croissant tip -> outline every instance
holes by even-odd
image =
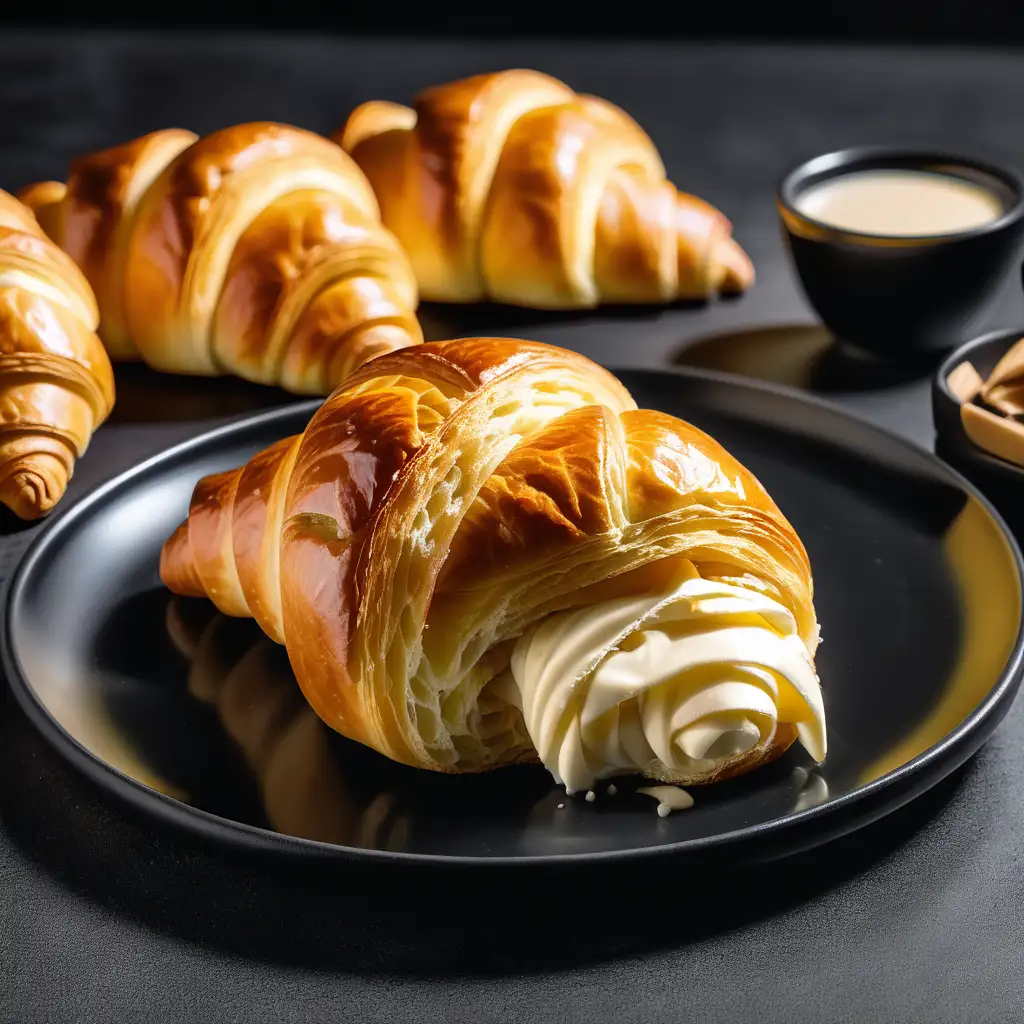
[[[52,510],[64,493],[66,482],[58,479],[37,469],[23,468],[9,475],[0,488],[0,500],[20,518],[24,520],[33,520],[43,517]]]
[[[723,272],[722,280],[719,289],[723,295],[734,295],[743,293],[751,287],[755,279],[754,265],[747,254],[733,238],[729,237],[720,242],[716,255]]]
[[[161,550],[159,565],[159,574],[161,580],[167,588],[177,595],[187,597],[206,597],[206,591],[195,567],[195,561],[189,541],[189,525],[187,519],[182,522],[165,542]]]
[[[60,214],[60,206],[67,191],[67,186],[63,182],[48,180],[34,183],[20,190],[16,196],[33,214],[45,234],[52,239],[58,232],[58,222]]]

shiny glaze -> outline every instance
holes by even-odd
[[[342,196],[323,191],[301,191],[287,194],[261,211],[236,242],[226,272],[212,330],[217,360],[248,379],[271,383],[281,379],[284,370],[294,391],[324,393],[369,357],[351,343],[336,344],[371,321],[397,323],[410,339],[418,338],[415,282],[392,236],[382,231],[374,213]],[[343,352],[351,367],[332,367],[335,351]],[[349,277],[350,269],[363,272]]]
[[[185,594],[196,570],[222,612],[244,615],[243,605],[265,610],[272,578],[279,568],[284,640],[299,684],[316,712],[335,729],[398,760],[436,768],[412,719],[404,680],[387,638],[411,630],[443,672],[449,654],[436,644],[472,620],[489,595],[537,578],[561,564],[574,566],[547,585],[552,602],[564,608],[597,595],[593,588],[649,587],[641,570],[677,555],[695,558],[722,576],[756,575],[793,607],[803,637],[813,647],[816,637],[807,554],[790,526],[755,478],[706,434],[664,413],[640,411],[616,378],[581,356],[536,343],[504,339],[472,339],[421,346],[384,356],[361,369],[316,412],[299,442],[293,466],[281,457],[290,441],[256,458],[260,466],[210,477],[196,486],[185,545],[177,533],[165,549],[161,576],[171,588]],[[279,562],[269,538],[276,534],[253,526],[290,473],[281,521]],[[425,508],[449,482],[465,498]],[[507,626],[514,637],[521,626],[515,618]],[[233,555],[226,537],[234,531]]]
[[[62,496],[73,471],[75,459],[84,452],[94,431],[108,415],[114,400],[114,381],[109,359],[95,332],[98,316],[96,300],[85,277],[72,260],[44,235],[30,210],[12,196],[0,191],[0,500],[23,518],[35,518],[48,511]]]
[[[610,234],[597,226],[601,212],[610,209],[601,202],[605,178],[624,175],[663,194],[664,169],[655,148],[646,136],[608,116],[595,116],[586,101],[575,101],[536,109],[520,119],[509,134],[492,182],[493,193],[481,239],[481,261],[489,289],[498,299],[513,297],[519,288],[538,295],[547,287],[557,294],[578,299],[579,305],[596,305],[599,299],[593,272],[597,240],[606,240]],[[659,249],[668,256],[674,249],[668,231],[658,231]],[[514,265],[524,251],[535,255],[516,275]],[[506,292],[505,281],[515,281],[513,288]],[[655,274],[663,268],[654,263]]]
[[[123,287],[128,243],[140,200],[146,189],[170,161],[198,138],[194,133],[177,128],[153,133],[72,162],[61,210],[60,233],[54,238],[83,270],[99,298],[103,315],[101,330],[104,343],[112,354],[122,358],[138,354],[125,319]]]
[[[141,356],[151,367],[172,372],[213,375],[226,372],[304,393],[324,394],[362,362],[388,349],[419,343],[423,337],[414,313],[418,299],[414,276],[397,242],[380,223],[378,206],[368,183],[351,159],[329,140],[298,128],[263,122],[228,127],[203,138],[172,128],[75,161],[65,190],[57,182],[32,186],[23,193],[50,225],[56,240],[79,262],[98,291],[104,340],[114,357]]]
[[[532,71],[514,70],[477,76],[429,88],[414,99],[414,109],[376,100],[358,107],[335,136],[365,172],[377,193],[384,223],[396,233],[409,255],[425,299],[468,303],[486,298],[540,308],[582,308],[605,302],[660,302],[745,290],[753,282],[753,267],[731,236],[730,222],[709,204],[678,191],[665,178],[663,163],[652,141],[633,119],[609,102],[576,93],[555,78]]]
[[[485,209],[493,177],[503,156],[507,137],[522,117],[543,105],[563,103],[572,99],[573,91],[553,78],[527,70],[504,75],[480,75],[447,85],[427,88],[414,99],[416,134],[406,133],[406,143],[415,145],[414,173],[418,172],[417,188],[409,192],[409,198],[397,197],[380,190],[390,200],[397,199],[397,215],[408,212],[418,193],[425,201],[422,208],[432,216],[422,224],[423,240],[436,239],[441,260],[432,270],[429,291],[446,288],[445,282],[461,282],[471,296],[486,294],[487,285],[479,263],[477,248],[485,217]]]
[[[279,558],[287,486],[298,449],[299,436],[284,439],[255,456],[241,469],[232,510],[232,536],[233,554],[240,587],[245,597],[247,608],[265,632],[280,644],[284,638],[281,608]]]

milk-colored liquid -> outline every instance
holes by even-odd
[[[951,234],[973,229],[997,220],[1003,213],[1003,205],[995,194],[977,184],[952,176],[925,171],[901,170],[872,170],[846,174],[813,186],[798,197],[795,204],[800,213],[841,229],[878,235],[909,237]]]

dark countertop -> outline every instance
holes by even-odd
[[[909,808],[850,838],[796,859],[726,878],[695,878],[648,870],[583,876],[431,874],[302,869],[262,856],[230,853],[163,830],[108,799],[51,753],[4,690],[0,692],[0,1022],[238,1021],[611,1021],[622,1024],[680,1021],[1010,1021],[1024,1003],[1024,705],[1018,703],[989,744],[957,775]],[[633,315],[552,317],[487,308],[461,314],[425,309],[428,333],[509,333],[567,345],[613,365],[665,366],[715,336],[715,354],[743,349],[779,375],[783,352],[818,352],[826,344],[790,276],[775,220],[771,188],[787,167],[816,152],[866,142],[907,141],[980,152],[1024,166],[1024,60],[1014,52],[618,43],[406,42],[159,36],[19,35],[8,31],[0,41],[0,186],[13,190],[37,178],[59,175],[70,156],[172,123],[202,131],[250,118],[286,120],[321,131],[335,128],[353,104],[372,97],[402,100],[424,84],[502,66],[533,66],[624,105],[655,137],[674,181],[725,209],[759,270],[757,287],[741,301]],[[119,372],[120,406],[79,467],[69,498],[140,457],[239,412],[288,400],[280,393],[227,382],[189,382],[132,370]],[[926,445],[932,438],[926,379],[893,380],[828,351],[804,381],[844,405]],[[1009,326],[1020,318],[1020,291],[1009,283],[985,327]],[[5,578],[33,531],[28,528],[0,540],[0,574]]]

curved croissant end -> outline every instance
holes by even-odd
[[[33,212],[37,222],[47,236],[54,240],[59,239],[61,235],[61,214],[64,198],[67,192],[66,183],[55,181],[43,181],[26,187],[18,193],[18,199]]]
[[[415,313],[418,297],[412,269],[393,235],[381,225],[377,202],[361,170],[336,146],[311,132],[272,123],[252,123],[225,129],[202,138],[182,129],[159,131],[73,162],[67,184],[45,181],[21,193],[43,220],[48,234],[74,258],[96,291],[101,311],[101,335],[112,357],[141,359],[158,370],[207,376],[228,373],[301,393],[324,394],[370,357],[423,341]]]
[[[424,298],[455,303],[492,299],[537,308],[586,308],[602,303],[661,303],[744,291],[754,282],[753,264],[732,237],[730,221],[706,202],[681,192],[668,182],[656,147],[633,119],[608,101],[575,93],[558,79],[532,71],[512,70],[449,83],[421,92],[412,108],[374,100],[357,108],[334,138],[364,170],[378,197],[384,223],[395,233],[409,254]]]
[[[662,413],[638,410],[620,381],[582,356],[536,343],[506,339],[467,339],[422,346],[383,356],[360,369],[323,404],[302,435],[281,440],[242,467],[206,478],[197,485],[187,519],[164,546],[160,574],[172,591],[209,598],[228,616],[253,616],[269,636],[285,645],[299,685],[316,713],[336,730],[401,762],[441,771],[475,771],[538,757],[570,788],[585,788],[602,775],[636,772],[672,781],[706,782],[749,769],[781,753],[797,736],[815,758],[825,757],[824,718],[813,658],[818,639],[810,568],[803,544],[757,480],[705,433]]]
[[[0,501],[23,519],[36,519],[49,511],[63,495],[73,471],[75,459],[83,454],[93,433],[109,414],[115,394],[110,362],[95,332],[98,316],[94,295],[78,267],[46,237],[29,208],[0,190]]]

